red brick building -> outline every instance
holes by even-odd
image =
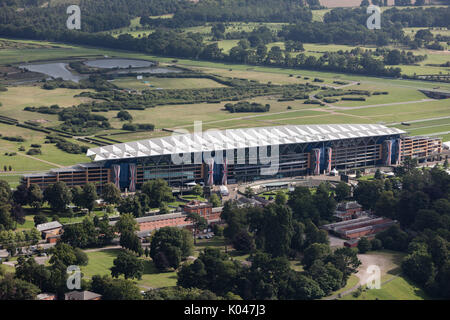
[[[347,202],[342,202],[338,204],[334,215],[342,221],[344,221],[356,218],[361,216],[364,211],[363,210],[361,205],[355,201],[351,201]]]
[[[209,224],[219,222],[222,211],[222,207],[213,208],[211,204],[207,202],[191,201],[185,205],[182,212],[170,213],[168,214],[156,215],[138,218],[136,220],[138,223],[140,228],[140,232],[156,230],[163,227],[188,227],[192,224],[190,221],[186,221],[187,214],[194,212],[205,218]]]

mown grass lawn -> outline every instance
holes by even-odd
[[[380,289],[372,289],[364,291],[362,293],[359,297],[355,298],[352,293],[342,298],[345,300],[425,300],[429,298],[423,290],[404,277],[399,276],[393,280],[386,284],[382,285]]]
[[[111,273],[110,269],[113,265],[113,261],[117,256],[121,249],[109,249],[93,252],[86,252],[89,259],[88,265],[81,268],[84,277],[90,278],[95,275],[110,275]],[[136,280],[136,284],[148,287],[155,288],[171,286],[175,286],[177,279],[176,272],[159,272],[149,258],[141,257],[141,259],[144,263],[144,273],[141,280]]]

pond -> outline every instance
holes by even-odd
[[[42,64],[33,64],[19,65],[19,68],[25,69],[29,71],[35,72],[42,73],[51,77],[56,78],[61,78],[64,80],[69,80],[77,82],[84,77],[72,73],[71,71],[67,69],[67,63],[44,63]]]

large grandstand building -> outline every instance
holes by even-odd
[[[305,175],[316,175],[329,172],[334,169],[342,170],[378,166],[399,165],[407,156],[420,159],[430,159],[439,155],[442,150],[442,142],[439,138],[419,137],[406,137],[404,131],[376,124],[336,124],[334,125],[292,125],[241,129],[219,130],[177,135],[117,144],[89,149],[87,155],[93,161],[66,168],[52,170],[46,173],[30,174],[23,177],[22,183],[29,185],[34,183],[43,188],[58,181],[63,181],[70,186],[83,185],[87,183],[95,183],[100,189],[104,184],[112,182],[122,190],[136,191],[145,181],[160,178],[165,179],[172,187],[194,182],[202,182],[208,185],[222,184]]]

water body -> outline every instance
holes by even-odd
[[[123,73],[162,73],[180,72],[182,71],[174,68],[159,67],[153,62],[141,60],[125,59],[99,59],[95,60],[91,60],[83,62],[88,66],[93,67],[109,69],[120,68],[117,70],[113,70],[110,72],[114,74]],[[35,72],[41,73],[54,78],[61,78],[65,80],[77,82],[88,77],[88,75],[79,75],[68,69],[68,63],[60,62],[56,62],[52,63],[28,64],[19,65],[20,68]]]
[[[125,59],[116,59],[110,58],[112,59],[101,59],[86,61],[85,64],[91,67],[111,69],[118,68],[122,69],[131,67],[132,68],[141,68],[150,67],[156,64],[153,62],[143,60]]]
[[[78,82],[84,77],[74,74],[69,70],[67,69],[68,63],[44,63],[42,64],[33,64],[19,65],[19,68],[25,69],[30,71],[44,74],[54,78],[62,78],[63,80],[67,80],[71,81]]]

